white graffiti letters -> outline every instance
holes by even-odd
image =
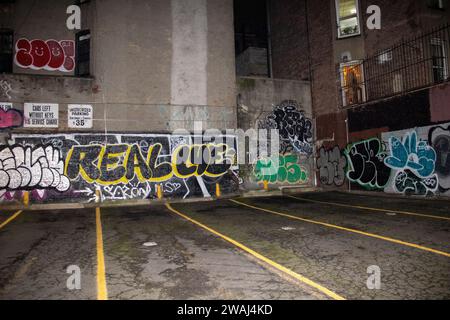
[[[36,148],[26,147],[15,145],[16,146],[4,147],[0,152],[0,191],[23,189],[55,189],[62,192],[68,190],[70,186],[69,180],[63,173],[64,163],[61,157],[60,151],[52,146],[39,146]]]
[[[333,185],[339,186],[343,185],[345,179],[345,175],[346,159],[341,153],[338,146],[336,146],[331,150],[326,150],[322,147],[320,150],[320,155],[317,161],[317,165],[319,170],[321,183],[325,185]]]

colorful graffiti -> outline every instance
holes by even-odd
[[[428,196],[436,194],[444,194],[450,190],[450,124],[447,126],[443,125],[417,128],[412,130],[406,130],[395,132],[383,132],[381,138],[373,138],[349,144],[343,152],[347,161],[347,165],[343,162],[340,150],[337,146],[331,150],[320,149],[317,163],[321,185],[327,186],[340,186],[344,183],[343,172],[348,180],[353,183],[370,190],[378,190],[390,193],[400,193],[408,195],[419,195]]]
[[[99,201],[96,190],[100,191],[101,200],[119,200],[156,198],[156,185],[160,185],[165,196],[170,197],[211,196],[215,191],[216,183],[220,184],[223,193],[236,191],[238,187],[237,174],[238,168],[235,164],[236,143],[233,137],[220,137],[220,142],[214,143],[214,137],[194,139],[199,137],[144,134],[63,134],[57,135],[13,134],[10,142],[11,146],[4,146],[0,153],[0,187],[5,192],[11,190],[39,190],[39,198],[55,201],[69,198],[75,201]],[[4,195],[3,200],[11,198]]]
[[[351,182],[355,182],[365,187],[372,189],[383,189],[389,181],[390,173],[390,169],[384,165],[384,160],[387,156],[387,154],[384,150],[382,142],[377,137],[352,144],[350,144],[344,152],[348,164],[347,177]]]
[[[331,186],[331,185],[338,186],[343,186],[345,179],[345,171],[347,162],[345,156],[342,155],[340,150],[338,146],[336,146],[330,150],[326,150],[322,147],[319,151],[319,156],[317,160],[317,165],[319,172],[320,181],[322,185]]]
[[[271,129],[278,129],[280,137],[280,153],[283,154],[293,152],[299,153],[300,154],[311,155],[313,151],[313,147],[312,140],[313,136],[312,131],[312,121],[304,115],[304,111],[300,110],[297,102],[292,100],[286,100],[279,105],[275,106],[274,111],[265,118],[259,125],[260,128]]]
[[[434,175],[436,158],[436,153],[432,147],[428,145],[427,141],[418,141],[416,130],[405,134],[402,140],[394,136],[389,137],[390,156],[386,157],[384,161],[385,165],[390,168],[395,172],[395,176],[393,185],[395,191],[408,194],[428,195],[434,193],[438,187],[438,179],[436,173]]]
[[[199,177],[204,176],[215,178],[224,175],[231,166],[234,156],[234,149],[230,149],[226,144],[179,145],[173,151],[170,162],[161,162],[157,161],[163,147],[159,142],[150,146],[147,150],[147,155],[145,159],[140,146],[136,144],[88,145],[73,146],[69,151],[66,160],[65,172],[72,181],[79,176],[90,184],[94,182],[103,185],[126,183],[136,179],[140,182],[160,182],[168,180],[174,176],[183,179],[195,176]],[[221,163],[218,167],[217,162]]]
[[[308,182],[308,175],[306,169],[298,164],[299,160],[297,155],[293,154],[286,155],[279,155],[278,159],[267,158],[258,160],[254,167],[254,171],[253,174],[256,182],[261,182],[266,181],[275,184],[279,183],[280,184],[286,183],[291,184],[302,184]]]
[[[6,110],[2,108],[0,108],[0,130],[2,129],[20,127],[23,125],[23,117],[22,113],[18,110],[11,108]]]
[[[35,39],[30,41],[24,38],[20,38],[16,43],[15,63],[20,67],[25,68],[30,68],[36,70],[43,70],[67,72],[73,71],[75,66],[75,43],[71,40],[65,40],[57,41],[52,39],[44,41],[45,40]]]

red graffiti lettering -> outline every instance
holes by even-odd
[[[75,48],[74,41],[70,40],[65,40],[57,41],[52,39],[45,41],[38,39],[30,41],[27,39],[22,38],[17,41],[16,48],[15,63],[22,68],[31,68],[37,70],[43,69],[53,71],[57,70],[64,72],[70,72],[74,70],[75,66],[74,55],[75,57]]]

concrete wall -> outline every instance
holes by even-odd
[[[91,29],[91,88],[83,99],[78,93],[73,101],[49,87],[53,82],[21,78],[22,88],[28,80],[32,84],[39,81],[39,85],[44,85],[38,95],[30,92],[26,93],[26,100],[36,102],[88,102],[94,105],[94,114],[107,119],[106,126],[95,126],[100,130],[132,130],[171,131],[177,128],[184,127],[189,130],[193,128],[193,119],[202,120],[205,127],[225,128],[236,127],[233,22],[232,1],[207,0],[173,0],[129,1],[95,0],[81,5],[82,17],[82,29]],[[35,3],[30,0],[19,0],[8,6],[8,14],[1,10],[0,27],[13,28],[15,43],[19,38],[36,39],[74,40],[76,31],[69,31],[66,27],[66,9],[73,1],[57,1],[45,0]],[[53,76],[72,76],[73,72],[50,71],[43,69],[23,68],[15,63],[13,73],[18,74],[35,74]],[[6,75],[10,83],[16,82],[15,76]],[[13,102],[20,104],[26,101],[21,99]]]
[[[277,188],[283,186],[311,186],[315,184],[314,175],[314,124],[312,118],[310,87],[308,82],[302,81],[285,80],[250,77],[239,77],[237,82],[238,102],[238,127],[244,131],[254,129],[280,129],[280,141],[279,150],[275,150],[275,155],[271,158],[258,156],[247,166],[240,166],[240,175],[245,189],[261,189],[265,180],[271,188]],[[272,171],[266,174],[265,170],[274,167],[277,159],[280,164]]]
[[[66,46],[74,45],[76,31],[69,31],[66,26],[66,8],[74,1],[30,0],[17,0],[12,3],[0,4],[0,27],[14,30],[15,58],[13,73],[0,75],[0,103],[6,107],[0,110],[0,201],[20,200],[24,191],[30,191],[31,202],[54,201],[98,201],[94,191],[99,190],[102,200],[123,200],[153,198],[157,196],[159,186],[164,196],[181,198],[214,196],[217,183],[223,193],[235,192],[238,187],[238,171],[236,166],[231,166],[236,148],[233,136],[224,145],[211,141],[194,141],[194,121],[202,121],[203,129],[216,128],[220,130],[236,127],[237,116],[236,107],[233,8],[233,0],[160,0],[138,1],[93,0],[81,5],[82,27],[91,31],[90,77],[74,77],[73,65],[66,64],[68,58],[75,59],[75,52],[68,52]],[[31,103],[58,104],[59,125],[55,128],[24,128],[24,103]],[[93,106],[93,124],[90,129],[68,128],[68,104],[88,104]],[[176,162],[182,151],[191,152],[194,142],[210,152],[212,157],[222,155],[227,164],[210,164],[207,159],[195,160],[194,165],[181,168]],[[174,129],[186,129],[186,134],[171,134]],[[51,50],[61,48],[62,56]],[[78,158],[71,157],[79,151],[83,154]]]

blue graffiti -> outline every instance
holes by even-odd
[[[420,177],[428,177],[432,175],[435,169],[436,153],[434,149],[425,141],[417,141],[417,134],[414,130],[412,133],[408,133],[404,136],[403,141],[395,137],[390,137],[389,141],[390,151],[390,156],[386,157],[384,160],[385,165],[393,169],[400,170],[408,169],[416,175]]]

